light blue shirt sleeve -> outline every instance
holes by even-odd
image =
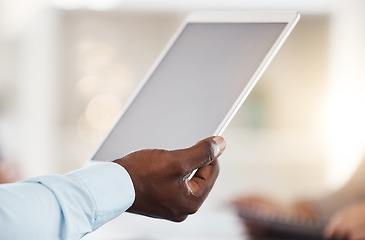
[[[58,239],[67,240],[80,239],[85,235],[95,230],[107,222],[113,219],[128,209],[133,203],[135,196],[133,184],[129,175],[125,169],[116,163],[108,162],[80,169],[65,175],[52,175],[33,178],[16,183],[0,185],[0,240],[34,240],[45,239],[49,240]]]

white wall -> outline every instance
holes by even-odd
[[[59,28],[57,11],[49,9],[40,14],[28,24],[27,30],[23,32],[22,37],[18,43],[19,50],[18,55],[19,60],[18,64],[17,73],[18,78],[16,82],[16,107],[15,111],[16,119],[16,130],[17,140],[16,145],[17,149],[14,157],[19,160],[19,166],[21,171],[25,177],[35,176],[48,173],[57,172],[57,164],[60,159],[59,144],[59,127],[58,129],[60,91],[59,72]]]
[[[365,70],[364,66],[365,58],[365,17],[364,13],[365,7],[365,2],[358,0],[350,0],[348,1],[341,1],[336,4],[331,18],[330,75],[330,82],[328,92],[326,108],[324,115],[323,127],[326,131],[327,142],[330,154],[328,181],[334,186],[341,185],[352,173],[360,161],[364,158],[365,148],[365,85]]]

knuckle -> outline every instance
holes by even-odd
[[[170,151],[168,151],[164,149],[152,149],[152,154],[156,157],[160,157],[161,154],[165,154],[169,152]]]
[[[176,222],[182,222],[189,216],[187,215],[183,215],[179,216],[176,216],[170,219],[171,221]]]
[[[215,152],[214,145],[209,141],[204,141],[203,144],[203,155],[205,156],[204,158],[204,162],[208,163],[214,160],[215,156]]]
[[[185,180],[185,177],[188,177],[184,175],[188,174],[187,173],[187,168],[182,162],[179,162],[175,163],[173,167],[174,167],[174,168],[173,172],[177,174],[176,175],[177,177],[181,176],[185,176],[184,177]]]
[[[194,207],[196,208],[192,208],[186,213],[189,215],[195,214],[198,210],[200,208]]]
[[[202,199],[199,197],[197,197],[193,199],[187,203],[184,209],[183,214],[184,215],[191,215],[196,213],[199,209],[202,203]]]

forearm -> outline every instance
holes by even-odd
[[[117,216],[130,207],[134,200],[134,189],[130,178],[125,169],[114,163],[105,163],[79,170],[63,176],[59,175],[53,175],[35,178],[18,183],[12,184],[8,184],[0,186],[0,231],[1,239],[79,239],[86,234],[96,229]]]

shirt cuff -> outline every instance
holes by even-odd
[[[135,193],[132,181],[127,171],[123,167],[116,163],[112,162],[107,162],[98,164],[74,171],[65,175],[70,178],[76,178],[84,184],[89,191],[96,205],[96,215],[93,230],[94,230],[123,213],[133,204],[135,197]]]

